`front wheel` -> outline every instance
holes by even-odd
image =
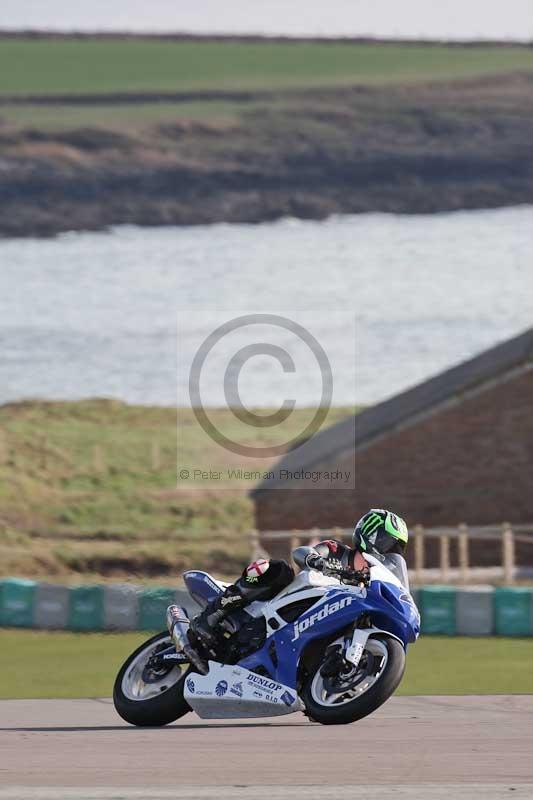
[[[345,668],[330,676],[326,668],[323,676],[324,659],[318,664],[306,683],[301,694],[308,715],[312,720],[324,724],[347,724],[362,718],[373,712],[391,696],[401,681],[405,667],[405,651],[400,642],[388,635],[371,636],[367,641],[364,652],[357,668],[350,669],[348,663],[344,662]]]
[[[178,665],[174,662],[162,663],[157,661],[157,653],[171,646],[172,642],[167,632],[161,632],[145,642],[131,654],[120,669],[114,684],[113,699],[116,711],[128,723],[139,726],[164,726],[174,721],[188,712],[190,708],[183,696],[183,685],[185,676],[189,668],[188,664]]]

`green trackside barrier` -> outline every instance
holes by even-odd
[[[418,595],[421,618],[421,634],[448,635],[456,635],[456,591],[454,587],[440,586],[421,587]]]
[[[176,593],[175,590],[167,588],[148,588],[143,590],[140,596],[139,609],[139,617],[138,628],[141,630],[152,630],[157,631],[164,630],[166,626],[166,613],[167,607],[175,602]]]
[[[523,588],[497,587],[494,592],[495,631],[497,635],[516,636],[526,636],[533,633],[532,617],[532,589]]]
[[[0,581],[0,625],[8,627],[32,627],[34,622],[34,602],[36,585],[33,581],[22,579],[8,578]]]
[[[412,593],[420,611],[423,635],[488,635],[486,612],[493,616],[494,624],[489,626],[494,634],[504,636],[533,636],[533,588],[491,587],[472,587],[468,589],[445,586],[414,587]],[[155,631],[165,629],[167,608],[169,604],[187,605],[187,597],[184,591],[167,587],[138,589],[140,587],[111,585],[88,585],[71,588],[68,593],[68,616],[66,620],[66,629],[82,631],[97,631],[109,628]],[[0,580],[0,627],[39,627],[38,595],[45,590],[32,580],[8,578]],[[114,607],[109,601],[108,595],[113,597],[126,589],[126,604],[117,618],[109,616]],[[480,615],[478,605],[483,598],[483,614]],[[127,617],[127,626],[122,618],[124,609]],[[192,616],[197,610],[195,606],[189,610]]]
[[[69,605],[68,628],[72,630],[102,630],[104,626],[103,599],[104,595],[102,586],[96,585],[91,586],[79,586],[71,588],[69,595]]]

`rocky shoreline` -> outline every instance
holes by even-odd
[[[157,225],[185,225],[224,222],[256,223],[286,216],[317,220],[335,214],[371,212],[422,213],[533,203],[533,73],[487,79],[382,88],[355,88],[247,94],[238,101],[243,110],[236,119],[183,119],[140,130],[87,127],[53,131],[33,127],[15,129],[0,122],[0,237],[51,236],[67,230],[101,230],[118,224]]]

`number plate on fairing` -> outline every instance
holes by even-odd
[[[190,673],[185,681],[184,698],[190,706],[200,717],[208,719],[221,718],[237,718],[275,716],[301,710],[302,706],[294,690],[278,682],[237,666],[223,665],[209,661],[209,675]]]

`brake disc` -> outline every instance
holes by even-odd
[[[143,682],[147,684],[157,682],[174,668],[176,662],[170,661],[164,661],[158,658],[158,653],[162,652],[168,649],[169,645],[168,643],[162,643],[154,650],[143,669],[141,676]]]
[[[321,672],[324,682],[324,688],[330,694],[337,694],[348,691],[354,688],[372,671],[373,659],[372,655],[365,652],[361,658],[358,666],[351,664],[341,657],[338,671],[335,674],[326,676]]]

